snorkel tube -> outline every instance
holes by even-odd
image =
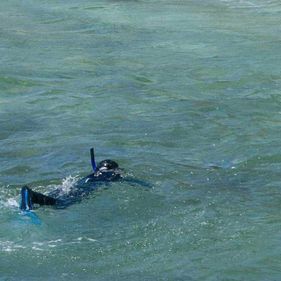
[[[94,149],[95,148],[91,148],[90,150],[91,160],[91,164],[94,172],[96,172],[97,168],[95,160]]]

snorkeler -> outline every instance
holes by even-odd
[[[91,191],[97,187],[96,182],[110,182],[124,179],[121,173],[121,170],[116,162],[112,160],[108,159],[104,160],[100,162],[96,165],[94,153],[94,149],[92,147],[90,151],[91,155],[91,162],[93,170],[93,173],[83,178],[76,183],[69,193],[62,195],[60,190],[56,190],[47,195],[33,191],[28,186],[23,186],[21,190],[21,196],[20,209],[24,211],[33,210],[34,204],[45,205],[51,205],[60,208],[68,207],[67,206],[80,200],[82,196],[89,194]]]

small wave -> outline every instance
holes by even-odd
[[[238,0],[240,1],[232,0],[219,0],[223,3],[228,6],[232,8],[245,9],[261,9],[263,8],[268,9],[276,7],[277,9],[280,5],[281,4],[277,1],[270,1],[264,0],[266,1],[260,1],[258,4],[257,1],[251,0]]]
[[[26,247],[24,246],[11,241],[0,241],[0,251],[7,252],[13,252],[19,250],[25,249]]]
[[[6,241],[0,241],[0,251],[6,252],[10,252],[21,251],[24,249],[28,249],[29,252],[31,250],[36,251],[44,251],[49,249],[67,245],[72,244],[90,243],[94,243],[98,242],[98,240],[91,237],[90,237],[82,236],[84,237],[79,237],[66,241],[60,238],[54,240],[40,241],[35,241],[29,244],[25,244],[24,240],[20,242]]]

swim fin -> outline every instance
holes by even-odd
[[[33,210],[33,204],[46,205],[55,205],[59,202],[58,200],[54,198],[32,190],[26,186],[23,186],[21,192],[21,200],[20,209],[26,211]]]
[[[31,192],[33,192],[27,186],[23,186],[21,190],[21,196],[20,209],[24,211],[28,210],[32,210],[33,208]]]

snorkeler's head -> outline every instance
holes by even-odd
[[[109,159],[105,159],[107,160],[104,160],[98,163],[97,168],[97,170],[101,171],[114,170],[118,168],[119,167],[117,163],[114,161]]]
[[[87,177],[87,183],[89,180],[100,181],[114,181],[119,180],[121,177],[122,179],[121,170],[116,162],[112,160],[108,159],[99,162],[97,166],[95,160],[94,150],[92,147],[90,151],[91,155],[91,162],[93,170],[93,173]]]
[[[108,159],[102,161],[97,164],[99,165],[96,165],[95,159],[94,150],[92,147],[90,151],[91,155],[91,162],[94,174],[93,172],[93,174],[95,178],[95,180],[103,180],[110,181],[119,179],[121,176],[121,170],[120,170],[118,165],[115,161]]]

